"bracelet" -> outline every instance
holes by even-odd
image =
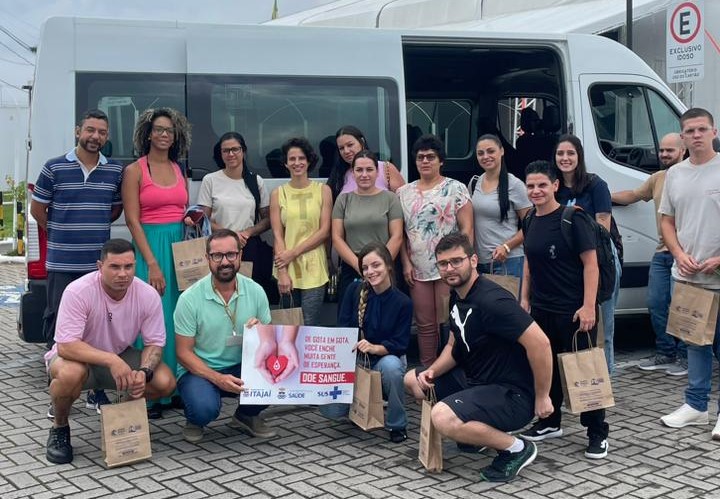
[[[504,243],[502,245],[508,254],[511,252],[511,249],[508,244]]]

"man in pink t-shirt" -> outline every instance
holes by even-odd
[[[50,393],[55,416],[48,440],[46,453],[48,461],[59,464],[70,463],[73,458],[68,419],[71,406],[85,388],[110,389],[127,392],[130,398],[135,399],[144,396],[150,399],[168,396],[174,391],[176,383],[172,371],[160,361],[166,338],[160,297],[155,289],[135,277],[135,254],[131,243],[123,239],[110,239],[102,247],[98,270],[82,277],[68,285],[61,299],[55,331],[55,346],[44,356],[50,383]],[[141,351],[131,347],[140,334],[145,348]]]

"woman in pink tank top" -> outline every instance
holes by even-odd
[[[174,373],[177,366],[175,350],[173,313],[179,295],[172,254],[172,244],[183,239],[183,220],[188,201],[188,192],[186,179],[177,161],[186,155],[190,140],[190,127],[185,117],[173,109],[167,108],[147,109],[139,118],[133,138],[135,149],[141,156],[137,161],[127,166],[123,175],[122,196],[126,222],[131,233],[136,251],[136,275],[154,287],[162,297],[163,313],[166,332],[166,344],[163,350],[163,360]],[[151,402],[149,413],[150,418],[161,417],[162,404],[179,405],[179,398]]]

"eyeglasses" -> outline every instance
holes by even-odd
[[[209,259],[215,263],[219,263],[225,258],[229,262],[233,262],[237,260],[239,256],[240,252],[236,251],[224,252],[226,253],[219,252],[209,253],[208,255]]]
[[[221,149],[221,153],[224,155],[229,155],[231,154],[236,155],[242,151],[242,147],[234,147],[230,148],[225,148]]]
[[[447,270],[449,266],[455,269],[460,267],[466,259],[470,258],[468,255],[463,257],[459,257],[451,258],[447,260],[441,260],[436,262],[436,265],[439,270]]]
[[[176,130],[172,127],[153,126],[152,129],[152,133],[159,136],[166,134],[170,136],[174,136],[175,131]]]
[[[429,161],[427,162],[432,162],[438,159],[438,155],[434,153],[430,153],[426,154],[417,154],[416,157],[416,162],[422,162],[425,160]]]

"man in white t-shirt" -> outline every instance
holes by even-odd
[[[660,208],[662,233],[665,243],[675,260],[672,270],[673,279],[677,282],[689,283],[717,293],[720,292],[720,234],[717,223],[720,218],[720,155],[713,150],[713,140],[718,136],[712,115],[706,109],[692,108],[684,113],[680,118],[682,140],[689,152],[689,158],[670,169],[667,174]],[[678,428],[690,425],[703,425],[708,423],[708,404],[712,378],[713,354],[720,359],[720,321],[717,322],[714,345],[700,346],[688,344],[688,386],[685,392],[685,403],[671,414],[662,417],[661,421],[668,427]],[[712,432],[712,439],[720,440],[720,421]]]
[[[73,458],[68,418],[72,405],[84,389],[96,388],[126,391],[132,400],[143,396],[153,399],[169,396],[175,389],[175,379],[169,368],[160,361],[166,337],[160,297],[152,287],[135,277],[135,253],[131,243],[123,239],[110,239],[103,245],[97,271],[85,275],[69,284],[63,294],[59,308],[55,332],[55,346],[44,356],[50,383],[50,394],[55,411],[54,423],[49,435],[46,452],[48,461],[59,464],[70,463]],[[143,351],[137,350],[131,346],[141,334],[144,346]]]
[[[684,342],[668,335],[666,331],[672,290],[672,282],[671,269],[675,260],[665,244],[661,232],[661,216],[659,211],[666,173],[672,166],[682,161],[686,150],[679,133],[668,133],[661,140],[659,144],[658,158],[663,169],[652,174],[645,182],[635,189],[616,192],[612,193],[612,202],[624,205],[633,204],[641,200],[646,202],[652,200],[655,206],[659,239],[655,253],[650,264],[648,281],[647,304],[656,339],[656,350],[655,355],[637,365],[639,369],[646,371],[664,370],[667,374],[678,376],[687,374],[687,349]]]

